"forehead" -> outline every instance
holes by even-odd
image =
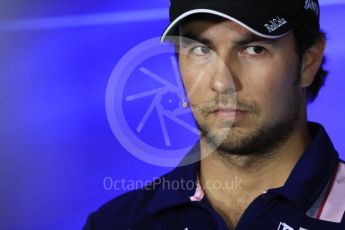
[[[188,17],[181,22],[178,29],[179,35],[183,37],[196,38],[201,36],[204,37],[219,39],[224,38],[238,40],[246,39],[257,40],[271,40],[269,39],[262,38],[254,34],[247,29],[236,23],[228,19],[223,18],[219,16],[208,14],[196,14]]]

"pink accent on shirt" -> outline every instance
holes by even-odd
[[[200,184],[199,179],[197,182],[197,187],[195,192],[193,196],[190,196],[190,200],[193,201],[200,201],[202,200],[204,196],[204,192]]]
[[[332,222],[339,223],[340,223],[345,211],[345,165],[344,163],[340,163],[336,176],[332,185],[331,186],[329,193],[326,197],[326,199],[319,211],[319,216],[318,214],[319,219]]]

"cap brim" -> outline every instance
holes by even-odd
[[[245,13],[234,8],[229,7],[225,10],[221,9],[216,9],[214,6],[212,9],[200,8],[192,9],[187,11],[183,13],[170,23],[170,24],[165,30],[161,38],[161,42],[164,42],[168,36],[178,36],[177,27],[183,20],[192,15],[197,14],[209,14],[218,16],[232,21],[236,23],[245,28],[257,36],[269,39],[276,39],[282,37],[291,31],[293,27],[293,23],[285,17],[281,17],[268,13],[264,13],[257,10],[251,10],[247,8]],[[283,20],[284,24],[277,24],[273,25],[273,29],[269,30],[268,26],[272,26],[272,21],[277,20],[277,16],[278,17]]]

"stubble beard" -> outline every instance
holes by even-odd
[[[206,142],[219,152],[223,155],[244,156],[268,156],[273,153],[283,145],[290,137],[298,121],[300,113],[302,99],[297,86],[295,84],[291,94],[291,99],[288,105],[285,115],[278,120],[257,123],[253,131],[246,133],[242,132],[235,127],[231,128],[231,122],[229,122],[229,128],[216,131],[208,124],[204,122],[203,118],[199,119],[196,118],[196,122],[201,132],[202,137],[204,137]],[[257,116],[261,111],[252,111]]]

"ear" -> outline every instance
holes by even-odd
[[[303,56],[302,62],[301,77],[301,85],[304,89],[305,88],[311,85],[313,82],[322,62],[324,54],[326,43],[324,38],[320,38],[314,45],[307,50],[305,52]]]

